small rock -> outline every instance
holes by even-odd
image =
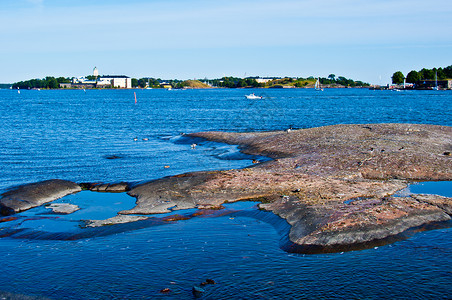
[[[105,156],[106,159],[110,159],[110,160],[122,158],[120,156],[114,155],[108,155],[110,156]]]
[[[203,286],[211,284],[216,284],[216,282],[212,279],[205,279],[207,280],[203,282],[199,285]]]
[[[46,206],[46,208],[50,209],[56,214],[70,214],[80,209],[77,205],[66,203],[53,203],[51,204]]]
[[[195,297],[200,297],[204,292],[205,294],[205,290],[202,288],[197,286],[193,286],[192,291],[192,292]]]

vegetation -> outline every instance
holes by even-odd
[[[10,84],[0,84],[0,89],[8,89],[13,85]]]
[[[351,79],[348,79],[342,76],[336,77],[337,76],[333,74],[329,74],[328,78],[319,78],[320,83],[323,85],[343,86],[348,87],[365,87],[369,86],[369,83],[367,83],[360,81],[355,81]]]
[[[406,78],[406,82],[411,83],[415,83],[421,79],[419,72],[413,70],[408,73]]]
[[[56,77],[47,76],[46,78],[42,79],[33,79],[25,81],[15,82],[12,86],[15,90],[16,88],[23,89],[54,89],[59,88],[59,84],[62,83],[70,83],[72,79],[68,78],[61,77],[55,78]]]
[[[132,78],[132,87],[137,88],[161,88],[169,86],[173,88],[207,88],[212,87],[235,88],[271,88],[294,87],[302,88],[307,87],[314,87],[317,78],[311,77],[307,78],[294,78],[290,77],[278,78],[274,78],[265,83],[261,83],[256,80],[260,77],[249,77],[245,78],[233,77],[223,77],[219,79],[186,80],[184,81],[175,79],[173,80],[163,80],[159,78]],[[60,77],[56,78],[50,76],[43,79],[34,79],[18,82],[13,84],[13,88],[28,89],[38,88],[43,89],[54,89],[59,88],[59,83],[71,83],[71,78]],[[348,79],[342,76],[337,77],[333,74],[329,74],[328,78],[318,78],[322,85],[332,87],[357,87],[368,86],[369,84],[359,81]],[[84,77],[89,80],[97,80],[96,76],[91,75]]]
[[[408,73],[406,77],[406,82],[411,83],[415,83],[421,80],[435,80],[435,74],[438,80],[442,80],[452,78],[452,65],[445,68],[438,68],[428,69],[424,68],[418,71],[413,70]],[[398,71],[393,74],[392,79],[392,83],[399,84],[403,83],[404,76],[401,71]]]
[[[405,78],[405,77],[401,71],[398,71],[394,73],[392,77],[392,83],[397,84],[402,84],[404,82]]]
[[[219,87],[234,88],[255,87],[262,87],[262,85],[257,82],[255,78],[250,78],[252,77],[247,78],[229,77],[224,77],[220,79],[209,80],[205,80],[203,81],[213,86]]]
[[[210,88],[210,86],[198,80],[187,80],[180,83],[180,87],[185,88],[192,88],[196,89],[201,88]]]

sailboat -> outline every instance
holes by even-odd
[[[320,87],[320,83],[319,78],[318,78],[315,84],[315,90],[319,91],[323,91],[323,88]]]
[[[435,87],[433,87],[433,90],[439,90],[438,84],[437,81],[437,73],[435,70]]]

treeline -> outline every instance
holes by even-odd
[[[224,77],[220,79],[216,79],[208,81],[208,83],[212,85],[212,86],[230,88],[234,88],[253,87],[263,87],[263,85],[257,82],[255,78],[248,78],[228,77]]]
[[[17,88],[22,89],[54,89],[59,88],[59,84],[62,83],[70,83],[71,79],[70,78],[60,77],[57,78],[49,76],[43,79],[32,79],[30,80],[17,82],[12,85],[12,88],[17,89]]]
[[[212,86],[219,87],[231,88],[254,87],[263,87],[263,85],[258,83],[254,78],[223,77],[219,79],[203,79],[199,81]],[[174,79],[168,80],[163,80],[159,78],[139,78],[141,79],[132,78],[132,87],[145,88],[145,87],[158,88],[162,87],[162,85],[169,85],[175,88],[182,88],[186,85],[185,82],[186,81]]]
[[[278,78],[273,78],[265,83],[256,81],[260,77],[249,77],[245,78],[233,77],[224,77],[217,79],[200,79],[199,81],[205,84],[213,87],[230,88],[262,88],[289,87],[312,87],[317,79],[311,76],[307,78],[294,78],[290,77]],[[49,76],[43,79],[34,79],[17,82],[12,85],[13,88],[26,89],[57,89],[61,83],[71,83],[72,79],[63,77],[56,77]],[[174,79],[168,80],[164,80],[157,78],[146,77],[144,78],[132,78],[132,88],[160,88],[168,86],[175,88],[182,88],[187,85],[186,81]],[[331,74],[326,78],[318,78],[321,84],[339,87],[343,86],[348,87],[356,87],[369,86],[369,84],[361,81],[356,81],[340,76],[336,78],[335,74]],[[90,75],[84,78],[95,81],[97,77]]]
[[[160,88],[163,81],[159,77],[158,79],[154,78],[142,78],[138,79],[136,78],[132,78],[132,87],[144,88],[148,87],[155,88]]]
[[[369,86],[369,83],[366,83],[361,81],[357,81],[350,79],[348,79],[342,76],[338,76],[337,79],[335,74],[331,74],[326,78],[319,78],[319,80],[320,84],[325,85],[337,85],[349,87],[362,87]]]
[[[426,80],[435,80],[435,76],[437,80],[442,80],[452,78],[452,65],[445,68],[438,68],[428,69],[424,68],[418,71],[413,70],[409,72],[406,76],[400,71],[395,72],[392,77],[392,83],[397,84],[402,84],[406,78],[406,83],[415,83],[419,81]]]

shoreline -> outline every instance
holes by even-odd
[[[450,220],[452,213],[452,198],[437,196],[424,197],[417,195],[394,197],[396,192],[406,187],[408,182],[419,180],[431,181],[440,180],[452,181],[452,160],[450,154],[452,127],[431,125],[407,124],[370,124],[366,125],[337,125],[280,132],[235,133],[227,132],[204,132],[187,135],[192,137],[239,145],[243,153],[266,156],[274,159],[247,168],[223,171],[193,172],[163,178],[132,186],[126,183],[110,184],[87,184],[82,187],[95,191],[112,192],[126,192],[137,199],[135,208],[119,212],[119,216],[147,215],[194,208],[201,209],[219,209],[223,203],[245,200],[261,201],[259,208],[272,212],[284,219],[290,224],[289,240],[298,251],[337,252],[341,249],[350,249],[354,246],[364,246],[403,234],[413,228]],[[42,205],[43,198],[50,202],[55,196],[43,195],[51,186],[58,195],[77,192],[80,186],[66,182],[51,181],[32,186],[32,192],[19,188],[3,194],[0,200],[4,212],[8,213],[8,209],[18,212],[28,208],[16,199],[29,195],[27,205],[35,200],[36,206]]]

